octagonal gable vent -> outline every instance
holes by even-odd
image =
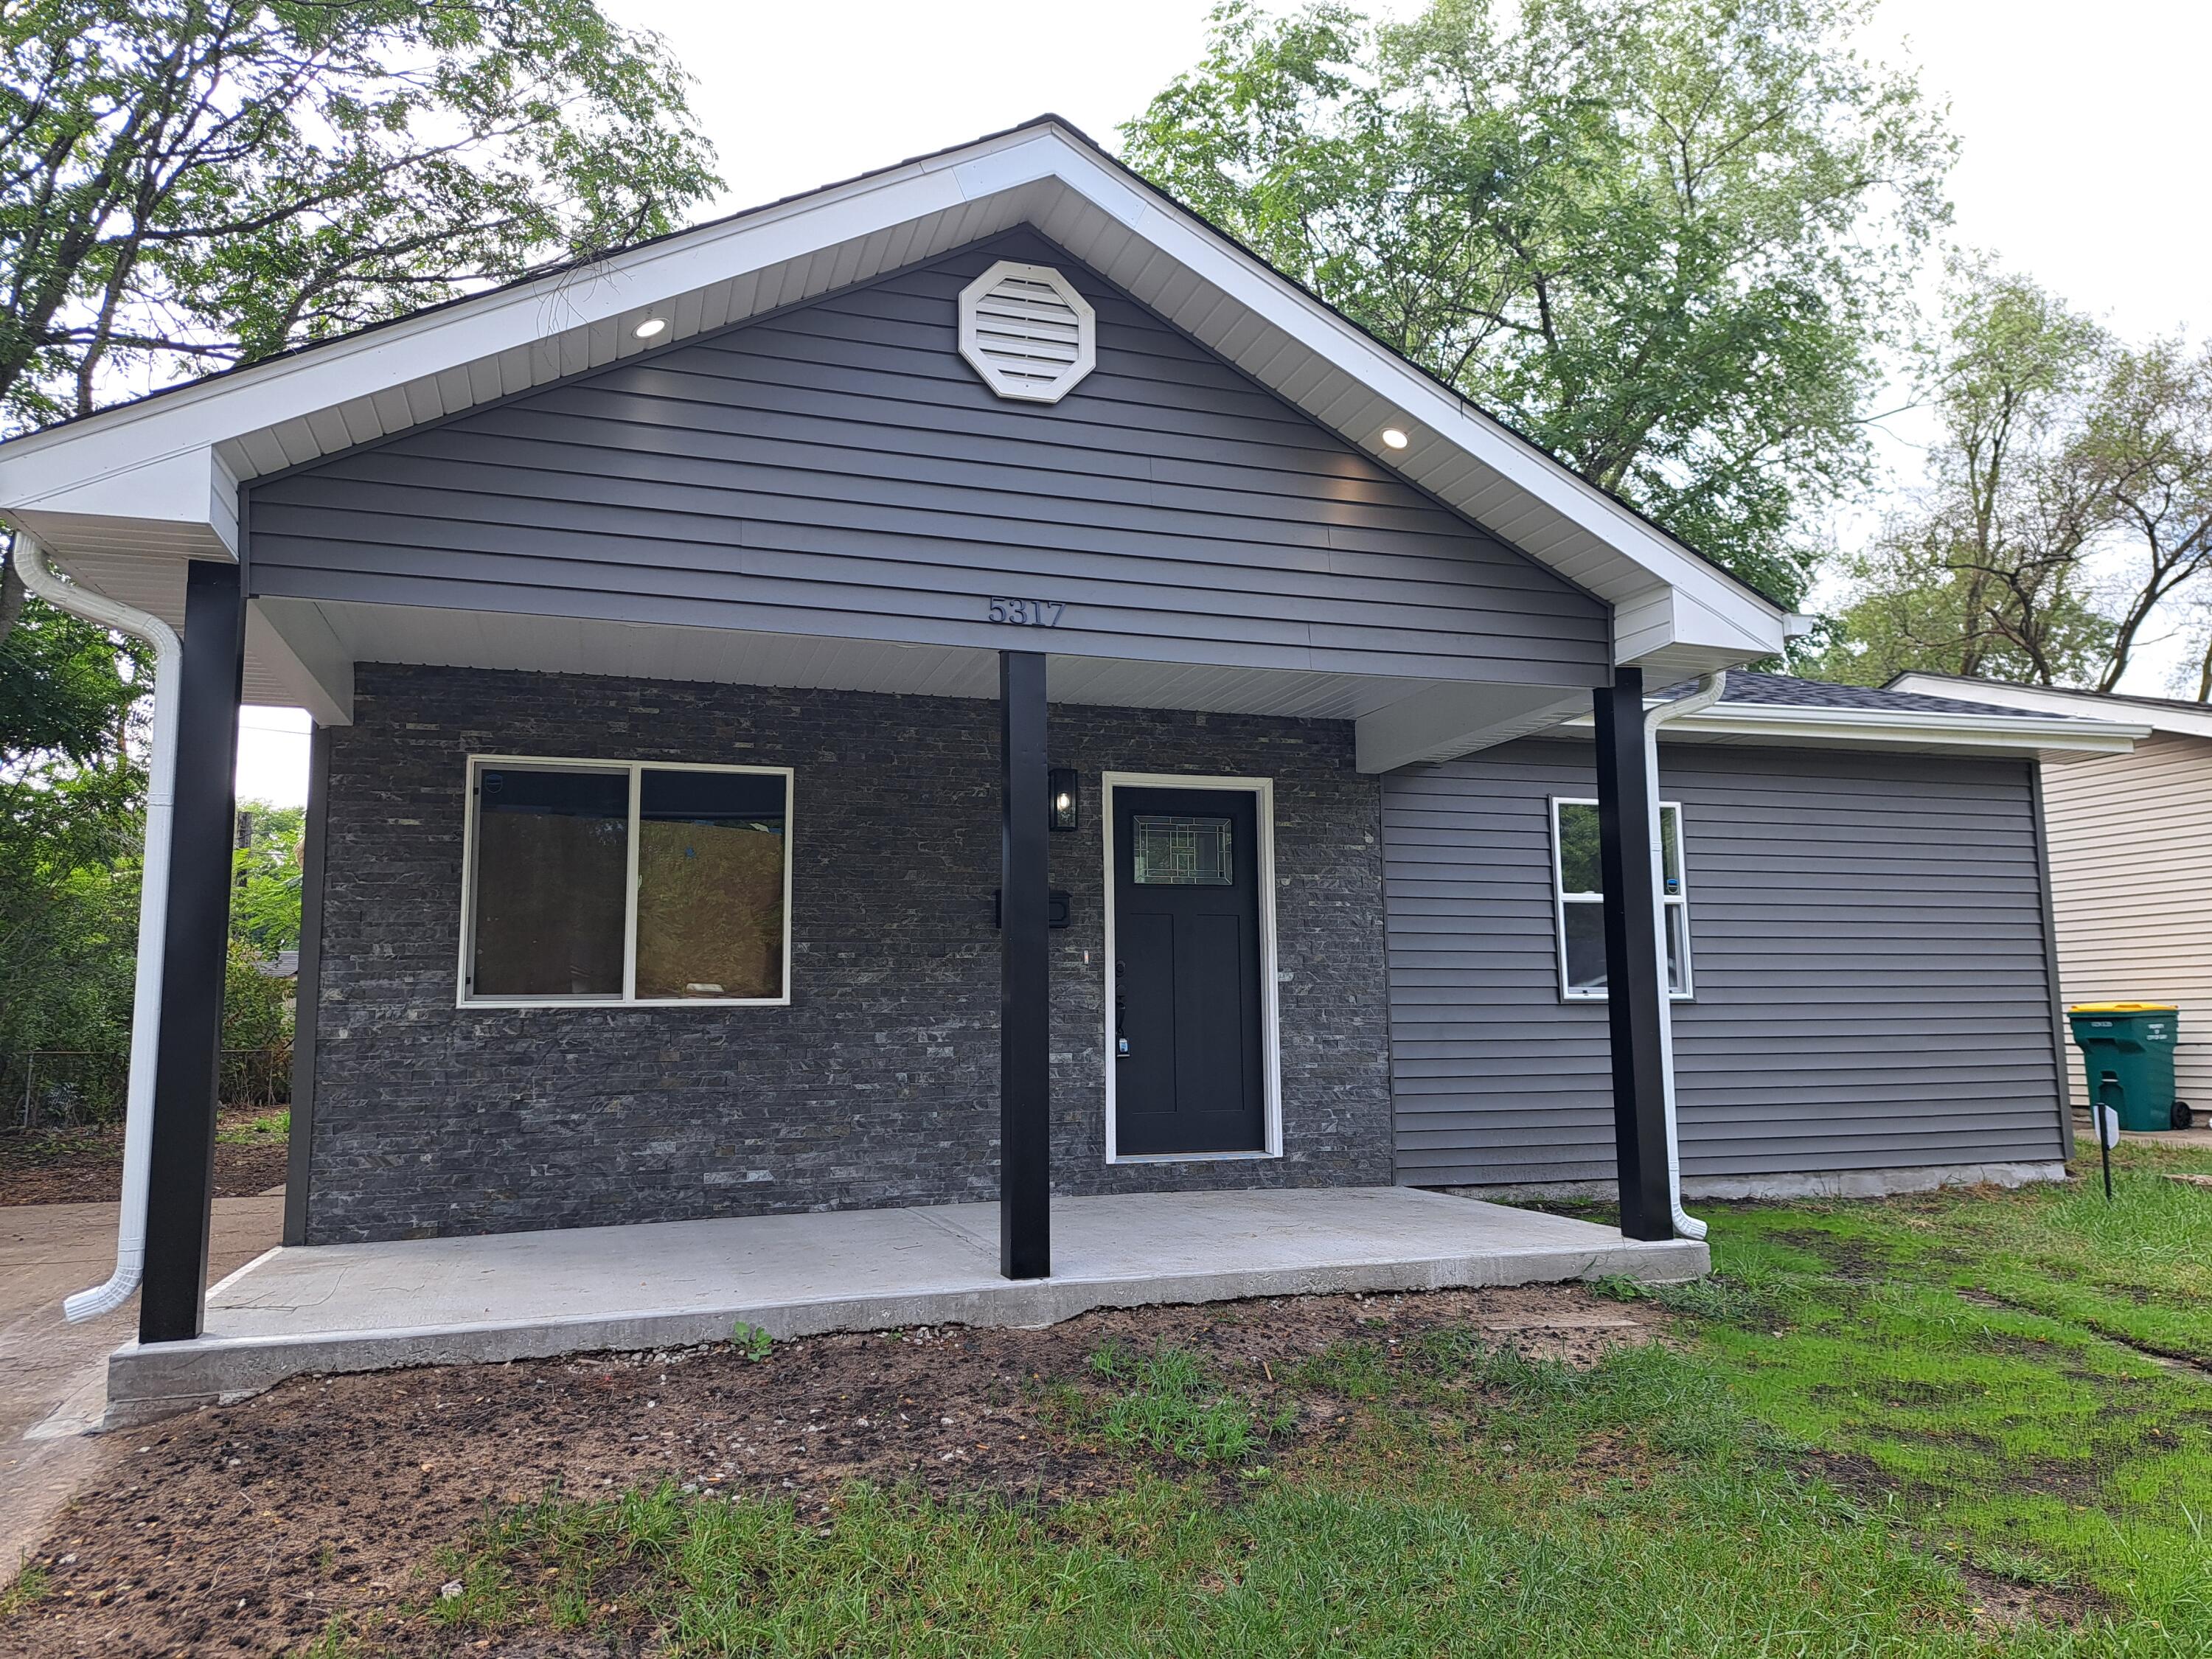
[[[959,343],[961,354],[999,397],[1048,403],[1059,401],[1095,367],[1095,310],[1059,271],[1050,267],[1000,260],[964,289],[959,297]]]

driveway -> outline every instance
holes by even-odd
[[[58,1510],[112,1449],[106,1441],[86,1433],[103,1409],[106,1357],[135,1334],[137,1300],[94,1322],[70,1326],[61,1316],[63,1297],[104,1279],[112,1267],[118,1207],[112,1202],[0,1206],[0,1586],[12,1581],[22,1557],[44,1537]],[[225,1276],[280,1241],[283,1199],[281,1192],[215,1200],[210,1280]]]

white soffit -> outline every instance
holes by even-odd
[[[0,510],[40,535],[67,569],[99,586],[99,558],[234,555],[236,484],[919,263],[1026,222],[1330,429],[1618,611],[1617,659],[1685,671],[1745,662],[1780,650],[1785,614],[1467,404],[1199,221],[1140,184],[1071,130],[1048,120],[637,247],[592,266],[500,290],[0,445]],[[647,343],[633,331],[648,316],[670,325]],[[1386,425],[1410,434],[1402,452],[1381,444]]]
[[[350,712],[352,663],[365,662],[521,671],[714,684],[997,700],[1000,672],[995,652],[974,648],[902,645],[886,641],[406,606],[275,599],[255,601],[252,616],[289,653],[293,674],[277,696],[246,700],[317,707],[292,689],[322,678],[321,706]],[[1429,683],[1361,674],[1188,665],[1054,654],[1048,658],[1048,694],[1054,702],[1351,720],[1416,696]]]

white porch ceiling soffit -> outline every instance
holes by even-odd
[[[1328,428],[1615,610],[1615,660],[1675,675],[1746,662],[1780,650],[1785,613],[1490,420],[1210,228],[1149,189],[1066,125],[1050,118],[637,247],[598,264],[495,291],[0,445],[0,511],[41,538],[76,579],[172,615],[181,602],[179,558],[235,556],[239,484],[905,267],[1026,222]],[[632,331],[648,315],[669,321],[649,342]],[[1403,451],[1382,445],[1385,426],[1410,435]]]

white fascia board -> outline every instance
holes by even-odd
[[[1936,711],[1891,711],[1723,703],[1685,717],[1667,727],[1683,736],[1800,737],[1875,744],[1940,743],[1988,748],[1992,750],[2126,754],[2149,728],[2114,723],[1993,714],[1984,716]]]
[[[2212,738],[2212,708],[2201,712],[2131,703],[2094,694],[1978,681],[1946,675],[1911,672],[1899,677],[1891,684],[1895,690],[2000,707],[2019,708],[2110,722],[2118,720],[2143,723],[2149,730]]]
[[[135,539],[186,549],[202,557],[235,557],[238,545],[237,481],[204,441],[151,453],[129,442],[130,428],[113,433],[85,431],[83,449],[68,453],[53,449],[15,458],[0,446],[0,507],[9,520],[54,545],[70,547],[90,537],[127,542]]]
[[[1662,727],[1662,736],[1686,740],[1729,738],[1917,748],[1933,745],[1996,753],[2037,753],[2056,757],[2126,753],[2151,732],[2146,726],[2080,720],[1921,711],[1812,708],[1780,704],[1723,702],[1699,713],[1685,716]],[[1564,723],[1564,730],[1589,730],[1592,717],[1583,716]],[[1660,700],[1646,699],[1646,708],[1660,706]]]

